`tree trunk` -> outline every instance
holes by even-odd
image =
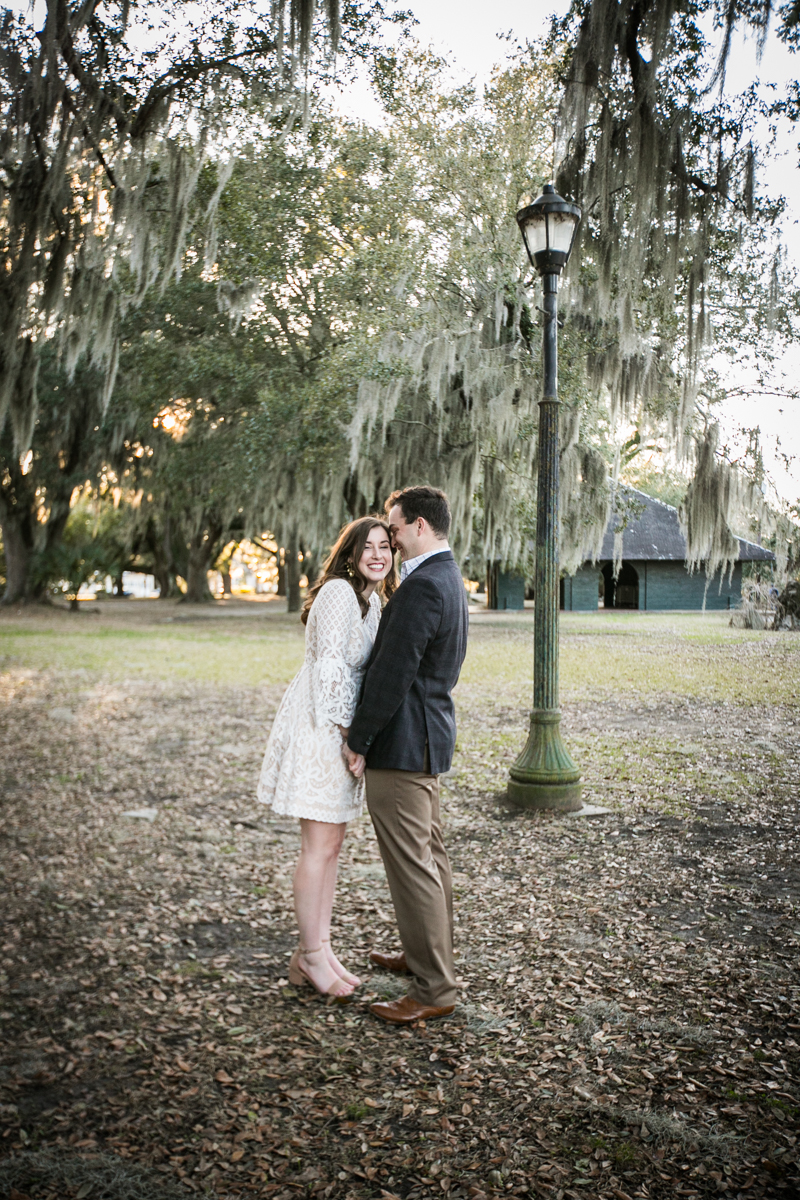
[[[286,551],[284,547],[279,547],[277,553],[277,570],[278,574],[277,583],[277,596],[287,596],[287,587],[286,566],[285,559]]]
[[[174,598],[180,594],[180,590],[177,585],[175,574],[163,563],[154,563],[153,575],[159,588],[159,599],[170,599]]]
[[[286,549],[286,579],[287,611],[291,613],[300,611],[300,565],[298,561],[298,543],[296,537],[292,537]]]
[[[202,528],[191,537],[188,548],[187,577],[186,575],[187,590],[183,597],[183,602],[200,603],[212,602],[214,598],[208,584],[208,571],[218,551],[218,545],[221,529],[216,526],[207,526]]]
[[[31,555],[23,536],[19,520],[3,519],[2,526],[3,543],[6,563],[6,587],[0,604],[7,605],[28,600],[30,564]]]
[[[124,597],[123,573],[121,572],[113,578],[112,596],[120,598]]]
[[[486,592],[486,608],[492,610],[497,610],[497,592],[499,565],[497,562],[488,561],[486,565],[487,569],[485,590]]]
[[[47,580],[41,568],[61,541],[70,510],[70,501],[74,488],[85,480],[87,443],[96,425],[97,413],[94,399],[87,393],[74,405],[65,398],[62,404],[69,405],[69,417],[60,425],[44,419],[44,432],[37,433],[40,451],[51,459],[55,454],[54,446],[59,446],[57,471],[39,476],[35,468],[23,473],[18,455],[12,443],[9,425],[0,428],[0,525],[2,529],[7,563],[6,589],[1,604],[47,600]],[[42,523],[40,483],[46,483],[48,518]]]
[[[159,530],[155,521],[151,517],[145,530],[144,543],[151,556],[153,564],[153,574],[159,588],[159,599],[173,599],[180,594],[176,580],[176,569],[173,559],[170,534],[170,521],[168,513],[164,520],[164,528],[163,533]]]
[[[220,571],[223,587],[223,595],[231,595],[231,586],[232,584],[230,570]]]
[[[7,605],[26,602],[36,598],[35,594],[36,590],[31,579],[31,572],[33,553],[30,536],[26,536],[27,513],[20,517],[1,514],[0,520],[6,564],[6,586],[0,604]]]

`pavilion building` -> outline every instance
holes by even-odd
[[[772,552],[755,543],[739,538],[739,557],[730,571],[718,572],[709,582],[702,565],[692,573],[688,570],[686,541],[680,527],[677,509],[630,487],[620,488],[623,512],[627,509],[627,518],[622,535],[622,564],[616,580],[614,576],[614,553],[615,531],[622,519],[619,511],[612,514],[597,562],[585,561],[573,576],[565,575],[561,581],[561,608],[568,611],[589,611],[609,608],[647,611],[672,610],[727,609],[737,607],[741,599],[743,563],[772,564],[776,559]]]

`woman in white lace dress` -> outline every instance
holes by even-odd
[[[342,966],[331,947],[330,928],[339,856],[348,821],[360,816],[363,800],[363,780],[357,780],[348,769],[343,750],[359,696],[363,672],[377,632],[381,610],[380,593],[387,599],[397,585],[388,526],[379,518],[365,517],[351,523],[343,529],[306,601],[301,618],[307,627],[304,665],[285,693],[272,727],[258,785],[258,799],[279,814],[299,817],[301,826],[301,850],[294,877],[294,901],[301,942],[291,959],[289,977],[293,983],[308,982],[322,993],[346,1000],[360,981]]]

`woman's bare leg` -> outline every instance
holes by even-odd
[[[323,946],[326,952],[329,964],[340,977],[354,986],[358,986],[362,982],[359,978],[348,971],[338,959],[331,946],[331,926],[332,910],[335,893],[338,868],[339,850],[336,857],[330,860],[323,883],[322,896],[322,906],[320,927]],[[340,851],[347,827],[343,824],[341,828],[341,839],[339,845]]]
[[[294,903],[301,945],[300,965],[318,991],[325,993],[333,989],[336,994],[347,994],[353,987],[344,981],[328,960],[327,950],[322,947],[323,937],[330,938],[330,918],[333,896],[330,892],[330,880],[335,885],[337,864],[346,826],[301,818],[301,850],[294,876]]]

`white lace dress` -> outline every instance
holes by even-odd
[[[380,600],[375,593],[370,597],[368,614],[363,618],[356,596],[349,582],[332,579],[322,586],[311,608],[306,628],[305,659],[302,668],[285,693],[273,723],[258,784],[257,799],[271,806],[275,813],[333,823],[347,822],[361,815],[364,783],[349,772],[342,751],[342,738],[337,725],[349,726],[357,705],[364,668],[376,636],[381,612]]]

